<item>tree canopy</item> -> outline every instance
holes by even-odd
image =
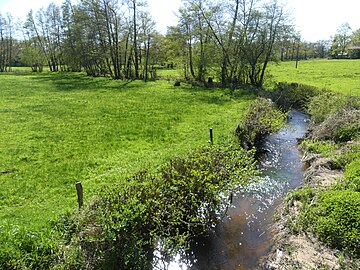
[[[60,7],[53,3],[35,12],[30,10],[22,27],[22,39],[15,40],[13,32],[15,28],[11,16],[0,16],[0,71],[7,71],[15,61],[21,60],[22,64],[32,67],[32,71],[41,71],[46,64],[51,71],[84,71],[91,76],[109,76],[115,79],[152,79],[156,77],[156,68],[168,64],[182,70],[185,80],[205,83],[210,78],[218,81],[225,86],[248,84],[261,87],[264,83],[267,66],[270,61],[326,56],[327,43],[323,41],[313,44],[303,42],[290,21],[290,16],[276,0],[184,0],[178,12],[178,25],[168,28],[167,34],[163,35],[156,31],[156,26],[147,8],[147,0],[79,0],[76,5],[70,0],[65,0]],[[333,52],[339,54],[338,50],[344,51],[349,38],[349,30],[344,37],[344,31],[340,30],[334,41]],[[15,43],[22,48],[17,52],[14,48]]]

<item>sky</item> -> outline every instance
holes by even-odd
[[[326,40],[335,35],[338,28],[344,23],[349,23],[353,31],[360,28],[360,0],[343,0],[339,1],[325,0],[279,0],[290,13],[297,31],[299,31],[304,41],[314,42],[320,40]],[[152,16],[157,25],[159,31],[165,34],[167,26],[174,25],[177,23],[176,13],[181,4],[181,0],[148,0],[148,5]],[[0,0],[0,13],[3,14],[9,12],[16,18],[24,19],[27,13],[32,9],[35,11],[52,2],[60,5],[64,0]]]

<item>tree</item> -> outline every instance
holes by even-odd
[[[334,37],[333,42],[331,48],[331,56],[334,58],[344,58],[348,56],[348,47],[351,41],[351,28],[349,24],[348,23],[344,23],[337,29],[337,33]]]
[[[207,24],[205,16],[212,17],[213,14],[212,7],[208,1],[202,0],[189,0],[184,2],[183,6],[179,11],[179,23],[177,31],[179,39],[179,44],[183,51],[183,64],[185,77],[188,79],[204,82],[207,70],[211,65],[211,55],[212,47],[212,35],[208,24]],[[213,53],[212,57],[214,57]]]
[[[360,28],[356,30],[352,33],[351,40],[354,44],[355,43],[360,42]]]
[[[72,5],[71,0],[65,0],[62,6],[63,35],[62,48],[62,58],[67,67],[66,71],[74,71],[79,72],[82,68],[82,55],[84,47],[82,44],[82,30],[80,22],[82,17],[77,7]]]
[[[28,40],[34,40],[33,46],[38,47],[38,51],[41,51],[45,57],[47,61],[50,71],[58,71],[61,64],[60,55],[61,57],[61,47],[62,39],[61,41],[62,31],[62,21],[60,8],[53,3],[51,3],[46,9],[42,8],[36,14],[35,18],[34,18],[32,9],[28,14],[24,26]]]
[[[273,55],[275,43],[279,40],[286,28],[286,15],[276,1],[270,2],[266,2],[251,0],[231,0],[225,5],[214,5],[212,9],[218,11],[215,13],[211,13],[211,18],[201,7],[201,14],[204,18],[214,38],[213,39],[222,53],[221,62],[217,64],[221,67],[221,80],[223,85],[243,83],[249,83],[255,86],[262,86],[264,82],[266,68]]]
[[[0,72],[5,72],[10,70],[11,68],[12,61],[14,60],[14,47],[15,41],[13,38],[13,27],[12,18],[10,14],[9,14],[5,17],[3,17],[0,12]]]
[[[351,44],[349,47],[349,54],[350,58],[355,59],[360,59],[360,29],[358,29],[352,33],[351,40]]]
[[[39,47],[34,44],[36,44],[36,40],[32,39],[30,40],[24,41],[23,46],[23,48],[20,54],[21,59],[22,63],[28,66],[30,66],[33,72],[42,72],[43,68],[47,61],[44,55]]]
[[[141,46],[143,53],[140,53],[140,63],[142,63],[142,73],[143,73],[141,77],[146,81],[148,81],[150,68],[149,69],[150,64],[150,60],[151,50],[152,41],[156,33],[155,32],[155,24],[152,20],[150,14],[146,12],[142,12],[140,16],[141,16],[141,27],[142,31],[140,41],[141,39]],[[145,60],[142,60],[143,56],[144,54]]]

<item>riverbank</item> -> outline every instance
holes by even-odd
[[[349,258],[345,258],[341,252],[335,249],[332,249],[318,240],[314,234],[306,232],[294,232],[291,225],[295,224],[300,215],[303,204],[300,199],[288,197],[278,208],[275,215],[275,223],[270,227],[273,234],[273,242],[275,243],[270,252],[267,256],[261,259],[259,269],[274,270],[301,269],[343,269],[344,264],[349,264]],[[337,170],[332,170],[328,159],[321,157],[320,155],[316,156],[305,153],[302,160],[309,166],[304,175],[305,184],[315,188],[320,189],[336,183],[340,179],[343,177],[343,171]],[[306,187],[301,187],[297,190],[306,189]]]
[[[318,239],[315,234],[310,231],[298,231],[293,227],[298,221],[301,215],[304,205],[300,197],[290,195],[278,208],[275,215],[275,222],[271,227],[274,245],[268,255],[261,259],[258,269],[275,270],[300,269],[359,269],[360,265],[360,260],[349,256],[347,253],[331,247]],[[303,157],[304,162],[309,166],[304,175],[305,185],[311,187],[317,192],[328,188],[340,182],[344,179],[344,171],[333,168],[331,160],[320,155],[313,155],[306,152]],[[299,187],[298,191],[304,191],[309,187]]]
[[[359,133],[360,127],[359,102],[357,98],[348,99],[342,96],[330,93],[326,93],[311,99],[307,106],[311,116],[312,122],[306,137],[299,145],[303,153],[302,161],[306,164],[307,168],[304,174],[304,186],[297,188],[294,192],[290,192],[282,204],[278,207],[274,219],[274,223],[270,229],[273,235],[272,240],[274,244],[269,254],[261,259],[257,269],[275,270],[300,269],[360,269],[359,245],[360,241],[359,233],[360,207],[360,146]]]

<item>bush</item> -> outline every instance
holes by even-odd
[[[279,82],[271,92],[271,98],[278,106],[287,111],[293,108],[303,110],[305,110],[310,99],[315,96],[319,94],[319,90],[315,87],[302,84],[294,83]]]
[[[335,112],[331,114],[324,120],[319,124],[313,128],[310,138],[314,140],[332,140],[336,142],[345,142],[353,140],[359,137],[360,131],[360,110],[354,109],[342,109],[342,110]]]
[[[234,192],[247,182],[254,178],[255,172],[254,161],[251,155],[243,150],[234,148],[214,147],[205,147],[185,157],[178,157],[173,159],[161,168],[161,174],[163,186],[163,191],[161,194],[162,201],[166,202],[161,212],[161,220],[165,221],[166,227],[172,231],[170,235],[178,232],[183,233],[189,233],[193,236],[201,235],[205,233],[217,223],[222,217],[231,191]]]
[[[347,188],[351,189],[355,191],[360,192],[360,154],[359,152],[359,157],[352,162],[345,166],[345,181]]]
[[[36,231],[37,232],[18,227],[16,227],[11,230],[7,229],[9,233],[0,239],[1,246],[0,257],[0,269],[49,269],[56,261],[56,256],[59,251],[58,241],[59,241],[58,235],[53,231]],[[2,231],[4,228],[0,226]]]
[[[324,92],[323,94],[315,96],[311,99],[308,105],[308,111],[311,116],[311,119],[316,123],[321,123],[331,115],[333,115],[342,110],[360,110],[360,99],[357,97],[350,97],[342,94],[328,91],[330,92]]]
[[[257,98],[250,106],[242,121],[238,126],[236,130],[236,134],[239,139],[241,145],[246,149],[250,149],[255,146],[258,146],[265,137],[269,134],[277,131],[285,125],[286,115],[281,110],[277,109],[275,105],[271,100],[263,98]]]
[[[316,191],[312,188],[307,186],[305,187],[301,187],[293,191],[289,192],[285,199],[286,204],[285,208],[287,216],[287,226],[294,232],[298,232],[309,226],[309,220],[303,217],[307,212],[315,195],[316,195]],[[290,209],[296,205],[296,202],[300,202],[301,210],[299,216],[297,211],[291,211]]]
[[[219,222],[223,216],[230,192],[238,189],[247,182],[255,178],[255,168],[253,154],[238,148],[215,146],[205,146],[182,157],[176,157],[153,172],[147,170],[139,172],[130,178],[121,180],[118,185],[107,187],[101,191],[96,200],[83,216],[75,216],[73,221],[65,220],[65,231],[75,229],[71,238],[70,245],[75,245],[72,250],[82,250],[82,257],[74,251],[74,255],[84,258],[88,269],[151,269],[155,250],[160,249],[161,253],[171,258],[175,253],[186,250],[194,238],[205,234]],[[68,267],[74,265],[63,262]],[[68,258],[65,260],[74,261]]]
[[[335,155],[335,151],[339,149],[339,147],[335,142],[331,141],[321,141],[315,140],[305,139],[301,142],[300,147],[300,149],[307,152],[315,154],[320,154],[325,157],[330,158],[334,157]]]
[[[338,249],[344,250],[355,256],[360,257],[360,193],[353,191],[346,191],[330,190],[332,191],[327,191],[320,194],[318,200],[314,206],[310,208],[306,216],[310,220],[311,226],[318,237],[325,242]]]

